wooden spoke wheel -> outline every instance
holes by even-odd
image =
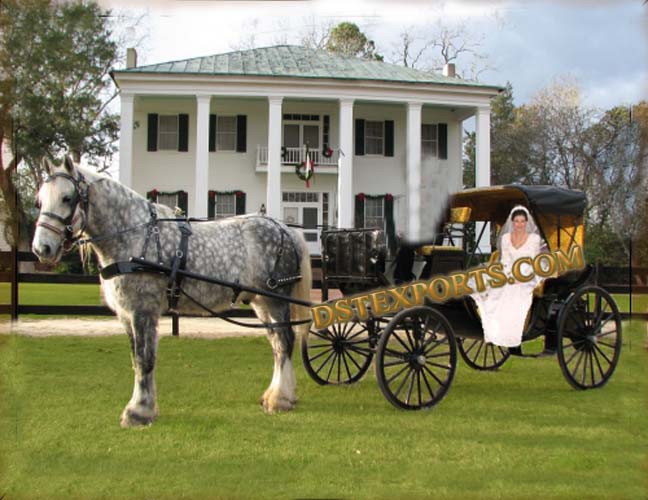
[[[466,363],[473,369],[485,371],[491,371],[496,370],[505,363],[510,356],[510,352],[507,348],[494,345],[479,339],[467,339],[459,339],[458,344],[458,349],[461,356]]]
[[[362,323],[354,321],[346,323],[336,323],[323,330],[311,330],[307,336],[302,337],[301,349],[304,366],[307,372],[315,382],[321,385],[328,385],[351,384],[357,382],[367,371],[372,361],[379,331],[379,325],[377,321]]]
[[[376,373],[379,386],[386,399],[397,408],[415,410],[431,408],[443,398],[449,389],[455,373],[457,361],[457,348],[453,329],[445,317],[439,312],[429,307],[419,306],[399,312],[389,323],[382,332],[377,350]]]
[[[596,286],[586,286],[579,289],[567,300],[560,314],[557,337],[558,343],[558,360],[564,376],[571,386],[581,390],[601,387],[610,379],[618,363],[622,343],[621,318],[616,304],[608,292]]]

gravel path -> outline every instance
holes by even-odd
[[[99,318],[89,319],[67,318],[56,319],[30,319],[20,320],[12,324],[8,322],[0,325],[0,334],[14,334],[38,337],[44,337],[57,335],[84,336],[90,337],[114,335],[125,335],[124,329],[116,318]],[[180,318],[180,336],[195,338],[221,338],[265,335],[265,329],[257,328],[246,328],[231,324],[221,319],[207,318]],[[172,328],[171,318],[160,318],[159,335],[164,336],[171,336]],[[258,320],[254,318],[244,318],[239,321],[258,324]]]

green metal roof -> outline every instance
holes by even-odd
[[[485,85],[478,82],[443,76],[435,73],[421,71],[388,63],[332,54],[327,51],[289,45],[274,46],[233,52],[142,66],[114,71],[118,73],[139,73],[199,75],[234,75],[357,80],[371,80],[391,82],[445,84],[497,89],[502,89],[498,86]]]

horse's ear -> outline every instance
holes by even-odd
[[[64,164],[66,171],[71,174],[74,172],[75,168],[74,163],[71,156],[70,155],[66,155],[65,157]]]
[[[51,176],[52,174],[52,167],[47,157],[43,157],[41,161],[41,167],[43,171],[48,175],[46,176]]]

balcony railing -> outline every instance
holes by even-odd
[[[281,160],[281,164],[285,166],[292,166],[300,163],[306,159],[306,146],[300,147],[288,147],[281,150],[285,152]],[[339,149],[334,149],[330,157],[325,157],[322,153],[322,149],[309,149],[309,156],[316,166],[320,166],[337,167],[338,163],[339,153]],[[257,150],[256,167],[267,166],[268,162],[268,150],[267,146],[257,146]]]

